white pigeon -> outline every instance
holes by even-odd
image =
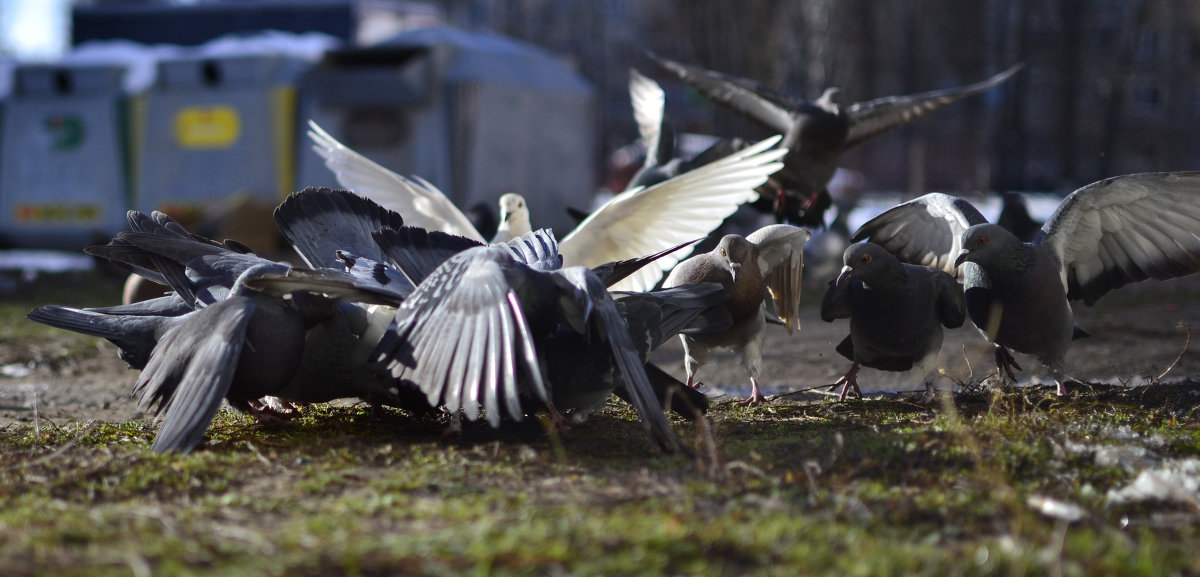
[[[781,168],[786,149],[775,148],[781,137],[774,136],[706,165],[654,185],[622,192],[592,213],[558,243],[564,266],[591,266],[651,254],[706,236],[743,204],[759,198],[755,189]],[[408,225],[447,232],[486,242],[462,212],[436,187],[415,175],[411,180],[379,165],[337,141],[311,120],[309,137],[340,185],[403,215]],[[496,236],[518,236],[532,231],[527,205],[519,194],[509,193],[501,197],[501,227]],[[614,286],[611,290],[644,291],[653,288],[682,257],[672,253],[655,261]]]

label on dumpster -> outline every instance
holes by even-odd
[[[46,203],[42,204],[26,203],[19,203],[14,208],[15,220],[19,223],[90,223],[98,222],[102,215],[102,210],[99,205],[88,203]]]
[[[223,105],[213,106],[193,106],[181,108],[175,115],[175,136],[177,144],[183,149],[202,149],[225,148],[232,146],[238,139],[240,134],[240,117],[235,107]]]
[[[47,135],[50,148],[56,151],[68,151],[77,149],[83,143],[85,135],[85,122],[78,114],[51,114],[43,119],[42,126]]]

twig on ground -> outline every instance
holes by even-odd
[[[1172,363],[1160,374],[1152,379],[1148,384],[1151,385],[1159,384],[1179,363],[1189,348],[1191,335],[1190,331],[1190,327],[1185,321],[1179,321],[1176,326],[1185,330],[1185,342],[1180,352]]]

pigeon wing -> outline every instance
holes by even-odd
[[[434,271],[397,310],[396,325],[380,341],[374,358],[387,362],[394,377],[414,381],[433,406],[444,405],[451,413],[462,409],[469,420],[478,419],[480,404],[491,426],[499,426],[502,411],[517,421],[525,415],[520,405],[519,377],[524,372],[535,396],[545,402],[548,397],[532,339],[510,276],[524,274],[541,274],[515,262],[506,247],[478,247],[454,256]]]
[[[1200,172],[1176,172],[1172,173],[1142,173],[1111,178],[1088,185],[1067,196],[1043,227],[1036,242],[1050,247],[1062,263],[1062,277],[1069,299],[1082,300],[1089,305],[1109,291],[1129,283],[1149,279],[1163,280],[1197,273],[1200,268]]]
[[[165,334],[153,352],[134,389],[142,407],[158,403],[158,413],[164,413],[163,423],[151,449],[158,452],[174,451],[188,452],[200,441],[229,390],[237,367],[247,324],[255,308],[249,298],[234,297],[195,312]]]
[[[778,224],[761,228],[748,236],[746,240],[759,246],[759,265],[774,305],[775,313],[783,323],[789,335],[799,328],[799,307],[801,295],[801,277],[803,265],[804,246],[812,234],[806,229],[790,225]]]
[[[654,253],[707,235],[743,204],[758,199],[755,189],[783,165],[779,161],[787,149],[772,148],[780,139],[776,135],[724,158],[649,187],[623,192],[595,211],[559,243],[565,266],[594,267],[610,261],[623,260]],[[613,286],[615,290],[650,290],[680,259],[679,255],[669,254],[645,266]]]
[[[445,194],[423,179],[409,179],[381,166],[336,140],[313,121],[309,121],[309,137],[314,143],[313,150],[324,159],[326,165],[334,174],[342,186],[377,203],[383,207],[403,215],[408,224],[432,230],[438,230],[484,242],[483,238],[466,217]]]
[[[986,91],[1005,81],[1022,68],[1024,64],[1018,64],[983,81],[964,86],[909,95],[885,97],[851,105],[847,110],[849,121],[849,131],[843,146],[847,149],[881,134],[909,124],[926,115],[967,97]]]
[[[891,208],[863,224],[851,237],[854,242],[868,240],[881,246],[904,262],[938,268],[952,275],[957,274],[953,262],[960,251],[963,232],[970,226],[987,222],[980,212],[965,200],[939,193],[930,193]]]

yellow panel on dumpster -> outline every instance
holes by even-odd
[[[175,117],[175,135],[178,145],[185,149],[208,149],[227,148],[237,142],[241,129],[240,117],[236,108],[231,106],[219,105],[215,106],[190,106],[179,109]]]

